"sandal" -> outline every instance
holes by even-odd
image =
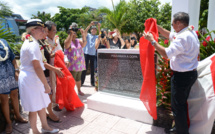
[[[15,119],[16,123],[28,123],[28,120],[23,118],[18,118],[20,119]]]
[[[6,134],[11,134],[13,130],[12,125],[13,124],[8,124],[7,123],[6,128],[5,130]]]
[[[48,119],[53,122],[58,123],[63,122],[59,119],[55,120],[53,119],[49,116],[47,116],[47,120]]]

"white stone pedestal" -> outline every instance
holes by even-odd
[[[143,122],[148,124],[152,124],[153,123],[153,119],[149,114],[146,109],[144,105],[139,99],[112,94],[101,92],[99,92],[87,98],[87,105],[89,109],[91,109],[102,112],[127,118],[138,121]]]

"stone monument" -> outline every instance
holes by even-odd
[[[144,105],[139,98],[143,80],[140,62],[140,57],[138,49],[98,49],[98,81],[99,85],[98,86],[99,91],[87,99],[88,108],[107,113],[135,120],[151,124],[153,123],[153,119],[148,113]]]

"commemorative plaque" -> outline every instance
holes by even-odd
[[[117,49],[118,50],[112,49],[99,49],[98,52],[98,80],[98,85],[99,91],[104,92],[106,92],[130,97],[139,98],[140,93],[143,79],[141,70],[140,59],[139,50],[132,49],[128,50],[122,49],[121,50]]]

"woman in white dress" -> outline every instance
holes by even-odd
[[[45,25],[44,24],[41,20],[37,19],[32,19],[27,22],[26,26],[27,36],[26,34],[26,39],[23,45],[22,45],[20,57],[21,65],[20,67],[21,71],[19,77],[19,82],[18,82],[20,90],[20,95],[21,103],[25,111],[29,111],[29,119],[32,130],[34,134],[36,134],[40,133],[38,129],[36,124],[37,118],[37,114],[39,115],[42,125],[42,133],[47,132],[51,133],[55,133],[59,131],[59,129],[53,129],[47,124],[46,113],[45,108],[49,105],[50,101],[48,94],[51,90],[48,84],[44,74],[43,70],[45,70],[44,65],[42,59],[42,55],[40,51],[38,40],[43,38],[44,29]]]

